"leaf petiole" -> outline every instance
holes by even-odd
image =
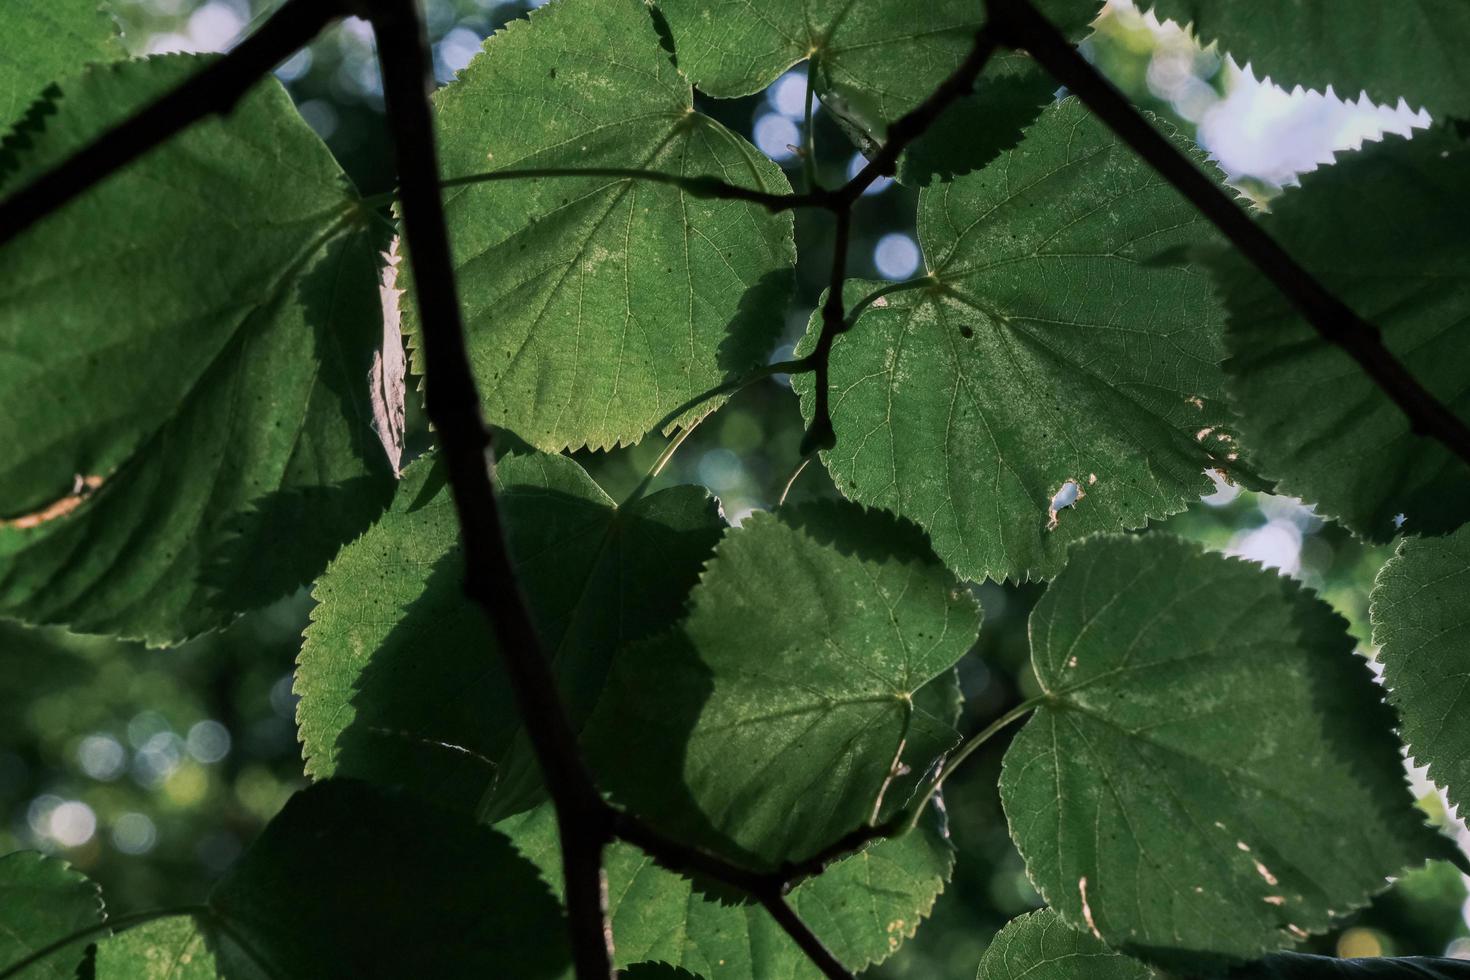
[[[1006,712],[975,735],[967,739],[944,764],[940,772],[909,808],[907,818],[898,822],[901,828],[892,836],[899,836],[914,830],[928,804],[941,788],[944,780],[958,768],[965,760],[994,736],[1041,705],[1047,699],[1047,695],[1040,695],[1025,701]]]

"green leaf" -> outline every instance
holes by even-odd
[[[250,93],[226,120],[200,123],[0,250],[0,446],[0,615],[168,643],[226,624],[238,613],[288,594],[321,569],[338,546],[368,523],[386,501],[392,475],[372,429],[366,378],[381,331],[375,235],[368,215],[332,158],[273,79]],[[57,108],[0,191],[12,191],[157,94],[199,70],[205,59],[177,56],[94,67],[63,83]]]
[[[17,851],[0,858],[0,969],[4,969],[66,937],[101,923],[104,917],[100,889],[62,860],[29,851]],[[84,938],[38,961],[19,975],[27,980],[73,980],[91,938]]]
[[[982,959],[976,980],[1167,980],[1167,976],[1150,969],[1147,965],[1111,950],[1092,936],[1066,927],[1052,910],[1044,909],[1015,919],[1000,932]],[[1470,977],[1470,964],[1456,960],[1422,957],[1343,959],[1291,953],[1278,953],[1229,973],[1230,980],[1463,980]]]
[[[1295,85],[1322,90],[1330,85],[1350,101],[1364,90],[1374,101],[1393,104],[1403,97],[1415,108],[1423,106],[1435,114],[1470,114],[1470,67],[1462,54],[1470,38],[1470,8],[1460,0],[1415,0],[1387,5],[1369,0],[1196,0],[1154,0],[1155,14],[1189,24],[1203,44],[1217,42],[1242,64],[1250,63],[1258,76],[1268,75],[1288,89]]]
[[[846,503],[827,502],[753,515],[722,540],[691,597],[691,612],[680,629],[620,652],[584,742],[612,794],[682,838],[759,868],[808,857],[839,837],[898,806],[931,763],[958,741],[951,728],[955,663],[975,642],[981,614],[973,598],[947,574],[914,526]],[[937,717],[922,689],[935,679],[948,693]]]
[[[1206,279],[1188,269],[1148,261],[1167,248],[1214,240],[1206,222],[1074,99],[1049,107],[1021,144],[981,172],[921,191],[918,231],[932,285],[893,294],[871,305],[833,347],[829,388],[837,446],[822,456],[839,489],[853,500],[895,511],[924,525],[945,563],[964,579],[1051,577],[1060,569],[1070,542],[1095,532],[1132,528],[1180,510],[1211,486],[1202,470],[1233,464],[1228,410],[1222,395],[1220,314]],[[1054,513],[1051,502],[1067,486],[1081,491],[1072,507]],[[804,414],[811,418],[811,381],[798,378]],[[876,284],[855,282],[848,298],[853,303]],[[798,353],[815,344],[810,331]]]
[[[1033,883],[1069,926],[1091,932],[1117,949],[1164,963],[1203,967],[1248,959],[1329,928],[1334,917],[1362,906],[1398,872],[1437,851],[1439,837],[1425,825],[1408,792],[1391,715],[1339,616],[1292,581],[1167,536],[1103,537],[1081,544],[1031,615],[1032,661],[1045,699],[1005,755],[1000,788],[1005,811]]]
[[[1390,701],[1397,707],[1401,721],[1401,737],[1418,764],[1427,765],[1430,778],[1444,788],[1452,805],[1464,809],[1470,802],[1470,529],[1470,525],[1443,539],[1407,538],[1378,574],[1370,603],[1374,642],[1378,647]]]
[[[719,98],[744,96],[763,90],[790,67],[808,59],[816,94],[866,152],[885,140],[888,125],[928,97],[965,60],[984,21],[983,5],[966,0],[929,0],[917,4],[903,0],[817,0],[798,4],[783,0],[656,0],[674,38],[679,66],[701,91]],[[1102,7],[1096,0],[1043,0],[1041,7],[1069,36],[1079,36]],[[985,103],[976,103],[969,112],[961,110],[940,123],[948,140],[985,143],[995,137],[967,125]],[[1041,73],[1026,71],[1027,57],[1000,52],[987,79],[1003,79],[1023,73],[1036,80]],[[969,151],[937,144],[928,152],[943,155]],[[981,96],[990,95],[987,82],[981,84]],[[1042,96],[1032,104],[1033,111],[1047,100]],[[931,160],[925,176],[934,172]]]
[[[1407,419],[1345,352],[1321,339],[1270,283],[1234,253],[1222,253],[1214,263],[1229,310],[1230,388],[1253,459],[1265,476],[1277,478],[1282,492],[1303,497],[1373,541],[1388,541],[1394,534],[1401,514],[1406,532],[1443,533],[1470,519],[1465,465],[1433,440],[1411,433]],[[1470,154],[1465,141],[1438,129],[1406,141],[1392,138],[1302,178],[1302,186],[1276,200],[1261,226],[1337,296],[1381,330],[1385,344],[1415,377],[1462,419],[1470,423],[1470,333],[1463,328],[1470,311],[1470,247],[1461,218],[1470,208],[1470,184],[1463,178]]]
[[[413,975],[450,980],[491,977],[537,980],[563,977],[570,968],[563,915],[531,864],[519,855],[505,836],[470,819],[355,781],[334,779],[297,793],[210,895],[206,912],[161,920],[135,936],[126,932],[100,946],[98,980],[181,976],[158,970],[181,951],[212,955],[222,980],[319,980],[334,977],[392,980]]]
[[[221,973],[210,943],[218,940],[208,934],[210,926],[193,917],[180,915],[163,918],[127,929],[100,943],[97,949],[96,980],[213,980],[221,976],[234,980],[255,980],[255,971],[248,969]]]
[[[618,842],[607,849],[605,861],[617,966],[657,960],[712,980],[817,980],[823,975],[758,903],[730,903],[729,897],[705,895],[697,884],[661,867],[633,846]],[[874,843],[799,885],[787,898],[802,918],[844,964],[855,971],[883,961],[911,937],[951,878],[955,849],[932,821],[924,821],[912,834]],[[498,824],[522,853],[535,862],[554,891],[562,890],[560,854],[555,815],[548,803]]]
[[[343,549],[314,588],[317,601],[300,655],[295,689],[302,697],[297,714],[309,776],[348,775],[386,784],[407,783],[440,803],[472,808],[494,792],[494,812],[505,815],[540,799],[539,773],[527,744],[495,641],[481,610],[465,599],[457,520],[442,469],[431,456],[408,467],[391,508],[369,532]],[[714,501],[703,488],[679,485],[620,509],[575,462],[562,456],[506,456],[497,464],[502,512],[523,589],[529,598],[573,721],[580,724],[594,706],[616,647],[663,629],[676,620],[723,526]]]
[[[634,442],[687,400],[762,363],[778,338],[794,265],[793,218],[747,203],[691,197],[678,187],[603,177],[560,177],[485,183],[451,189],[444,194],[472,360],[489,418],[544,450]],[[691,89],[662,47],[647,6],[637,0],[562,0],[506,27],[436,100],[443,171],[449,178],[502,169],[632,167],[690,176],[710,176],[772,193],[790,191],[778,167],[742,138],[693,110]],[[720,404],[711,400],[683,417],[686,422]],[[418,320],[410,310],[406,330],[417,340]]]
[[[113,61],[125,56],[116,25],[99,0],[8,0],[6,8],[5,31],[0,40],[0,133],[21,116],[48,82],[76,72],[83,63]]]
[[[1114,952],[1093,936],[1070,928],[1050,909],[1042,909],[1014,919],[998,933],[982,957],[976,980],[1130,980],[1153,980],[1158,975],[1145,964]]]

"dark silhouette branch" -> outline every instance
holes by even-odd
[[[1237,205],[1224,190],[1167,139],[1027,0],[987,0],[990,27],[1006,45],[1026,50],[1061,83],[1069,89],[1147,163],[1187,199],[1279,290],[1323,339],[1346,352],[1406,416],[1414,433],[1434,438],[1465,463],[1470,464],[1470,427],[1428,391],[1387,348],[1377,327],[1365,321],[1310,274]]]
[[[428,44],[416,0],[374,0],[370,12],[379,51],[387,113],[396,156],[405,242],[416,281],[426,363],[425,399],[427,415],[436,428],[461,531],[468,596],[484,610],[494,631],[520,714],[557,813],[566,883],[565,892],[573,958],[579,980],[612,978],[611,937],[607,920],[602,851],[612,835],[609,811],[594,788],[520,587],[504,535],[491,479],[490,440],[465,341],[441,193],[430,99],[433,84]]]
[[[262,26],[231,51],[39,177],[0,204],[0,247],[10,242],[39,221],[144,154],[211,114],[227,115],[254,84],[318,35],[324,28],[350,11],[348,0],[287,0]]]
[[[909,145],[926,132],[953,103],[973,92],[976,82],[999,45],[988,25],[976,35],[970,52],[958,68],[949,76],[919,105],[888,126],[887,139],[880,150],[856,176],[832,193],[837,206],[850,207],[872,183],[882,176],[896,175],[898,158]]]

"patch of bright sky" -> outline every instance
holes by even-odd
[[[1291,186],[1299,175],[1331,163],[1336,152],[1359,149],[1366,140],[1378,140],[1385,134],[1410,135],[1412,130],[1427,127],[1431,119],[1425,110],[1414,111],[1402,100],[1395,106],[1378,106],[1362,95],[1346,102],[1329,87],[1324,93],[1291,86],[1292,79],[1258,78],[1249,64],[1242,67],[1214,45],[1203,49],[1178,23],[1158,20],[1151,11],[1142,14],[1132,0],[1109,0],[1102,17],[1118,18],[1114,25],[1123,31],[1148,30],[1156,41],[1145,76],[1150,92],[1198,127],[1197,139],[1232,180],[1254,179],[1276,187]],[[1223,71],[1223,95],[1205,80],[1218,70]]]

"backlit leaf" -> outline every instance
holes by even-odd
[[[1007,750],[1000,787],[1007,818],[1034,885],[1070,927],[1090,932],[1116,949],[1172,965],[1202,967],[1249,959],[1328,929],[1334,917],[1362,906],[1398,872],[1438,851],[1437,840],[1408,794],[1390,712],[1344,626],[1328,606],[1289,580],[1171,537],[1102,537],[1081,544],[1031,615],[1032,661],[1045,699]]]
[[[763,362],[779,333],[794,257],[792,218],[748,203],[693,198],[677,187],[606,177],[564,177],[457,186],[444,194],[473,365],[489,417],[543,450],[632,443],[692,397]],[[790,190],[778,167],[738,135],[693,110],[691,88],[661,44],[648,8],[638,0],[560,0],[497,33],[458,78],[436,96],[443,172],[450,178],[503,169],[629,167],[723,180],[776,193]],[[407,331],[416,342],[419,327],[415,310],[405,310]]]
[[[1345,352],[1321,339],[1279,292],[1237,254],[1222,252],[1214,263],[1229,310],[1227,371],[1244,438],[1262,474],[1277,480],[1282,492],[1302,497],[1374,541],[1388,541],[1400,525],[1409,533],[1443,533],[1470,519],[1470,468],[1432,439],[1412,434],[1407,418]],[[1406,141],[1391,137],[1302,178],[1302,187],[1287,191],[1261,220],[1261,225],[1332,292],[1381,331],[1384,342],[1414,377],[1464,421],[1470,422],[1470,245],[1463,217],[1470,212],[1470,147],[1456,136],[1438,129]]]
[[[300,656],[295,689],[302,697],[298,718],[308,773],[317,778],[343,774],[386,784],[406,783],[442,803],[472,808],[493,791],[495,813],[511,813],[540,799],[540,776],[526,743],[496,643],[480,608],[465,598],[458,526],[442,470],[431,456],[408,467],[391,509],[360,539],[344,548],[315,586],[316,605]],[[581,723],[596,702],[613,653],[619,644],[648,636],[675,621],[722,527],[714,502],[703,488],[681,486],[658,492],[621,509],[573,461],[565,457],[532,454],[502,458],[496,466],[511,548],[574,723]]]
[[[1207,277],[1183,267],[1149,262],[1164,249],[1213,240],[1207,222],[1073,99],[1048,108],[1020,144],[979,173],[921,190],[918,232],[931,285],[893,294],[870,306],[833,347],[829,392],[837,446],[822,456],[839,489],[853,500],[894,511],[922,524],[948,566],[967,579],[1051,577],[1060,569],[1070,542],[1096,532],[1135,527],[1181,509],[1212,486],[1202,471],[1232,465],[1235,453],[1223,394],[1221,320]],[[853,282],[846,297],[852,304],[876,284]],[[809,378],[799,378],[804,413],[812,412]],[[810,331],[798,354],[815,342]]]
[[[951,728],[952,697],[936,718],[920,691],[933,681],[952,691],[952,666],[975,642],[981,615],[973,598],[946,573],[914,526],[850,504],[825,502],[752,515],[725,536],[691,596],[691,613],[678,630],[620,652],[585,741],[612,794],[680,836],[764,868],[809,856],[837,838],[900,804],[925,769],[958,741]],[[907,774],[893,776],[896,761],[908,765]]]
[[[1441,539],[1408,538],[1379,573],[1372,595],[1373,638],[1384,668],[1384,679],[1402,722],[1401,736],[1418,764],[1428,766],[1429,777],[1447,790],[1448,799],[1463,811],[1470,800],[1470,526]]]
[[[237,613],[286,595],[320,570],[339,544],[366,525],[385,502],[392,476],[373,431],[366,379],[382,323],[377,296],[377,238],[371,219],[326,148],[298,115],[280,84],[271,79],[248,95],[227,119],[200,123],[32,229],[0,251],[0,518],[0,615],[169,643],[226,623]],[[203,58],[176,56],[96,66],[62,83],[57,114],[50,116],[0,193],[15,189],[151,98],[200,69]]]

